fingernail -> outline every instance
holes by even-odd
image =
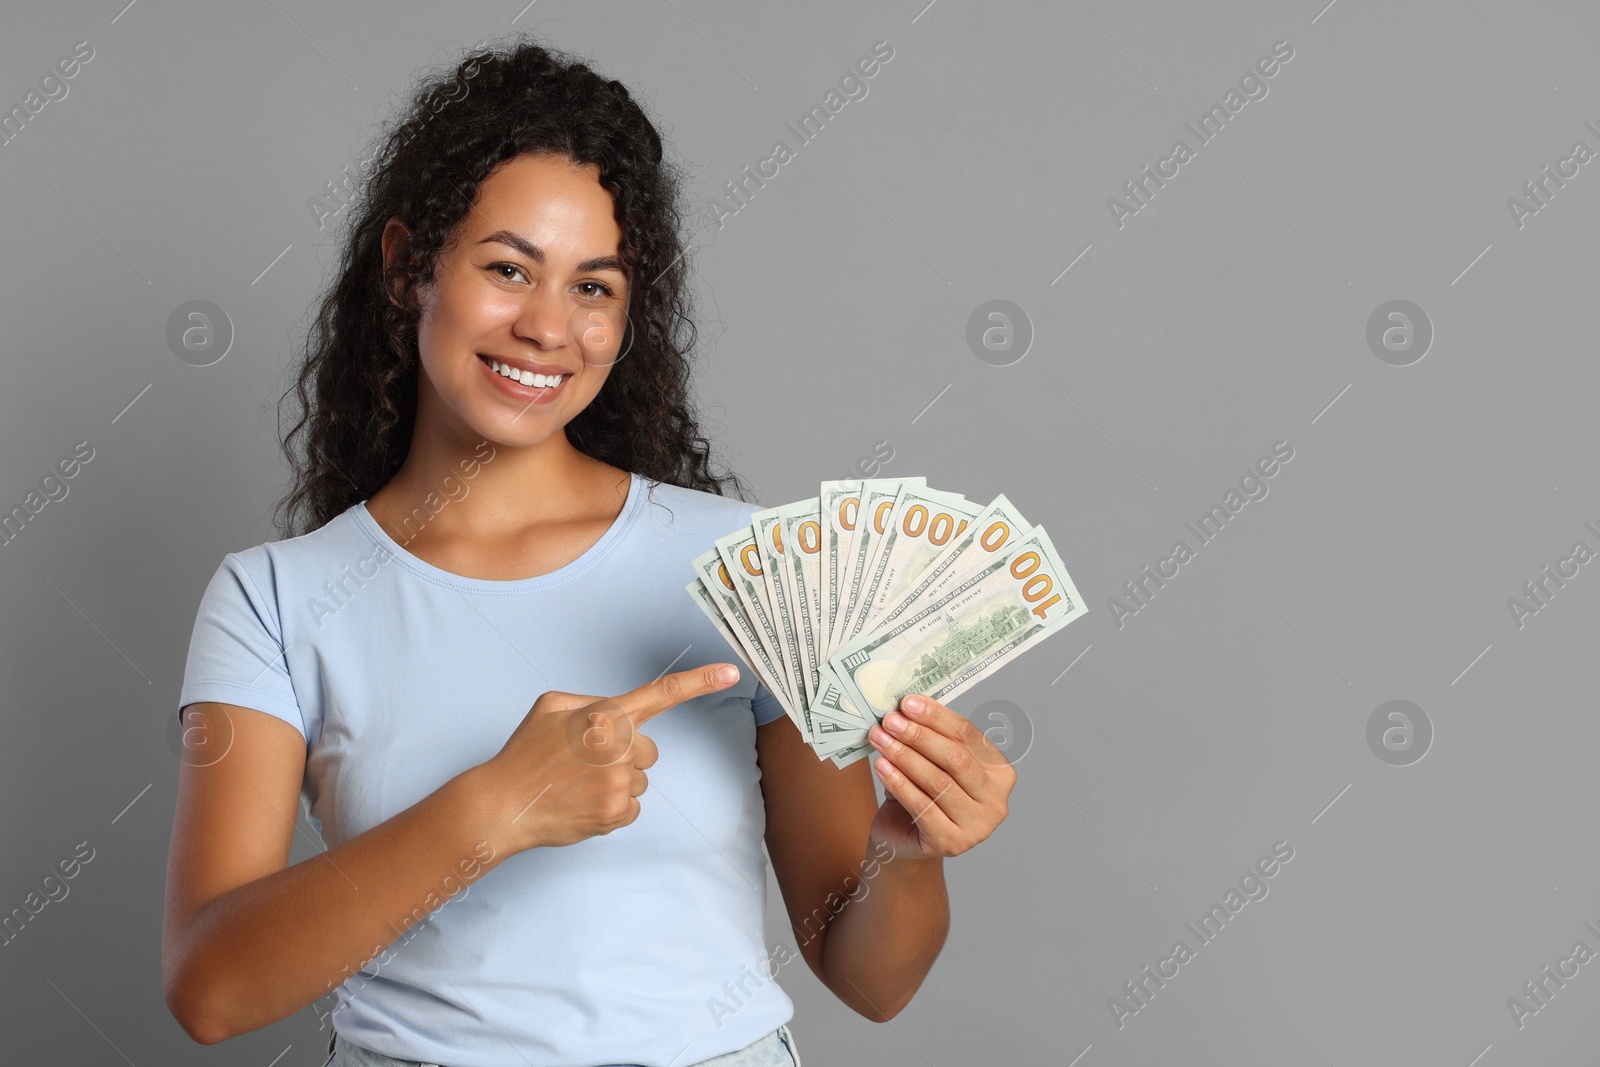
[[[885,716],[882,722],[883,727],[892,732],[897,734],[903,732],[908,724],[908,720],[904,716],[897,712],[892,712]]]
[[[738,680],[739,676],[738,670],[734,667],[730,665],[724,665],[717,670],[716,675],[718,681],[724,684],[730,684]]]
[[[919,713],[925,709],[926,703],[924,699],[920,696],[912,695],[904,698],[901,703],[901,707],[906,711],[913,713]]]

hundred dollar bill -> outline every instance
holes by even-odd
[[[866,731],[856,727],[833,721],[820,716],[812,716],[811,723],[817,736],[810,742],[820,758],[839,747],[856,743],[866,738]]]
[[[892,517],[898,500],[908,491],[927,491],[925,477],[867,479],[862,482],[855,534],[845,554],[849,564],[843,579],[844,585],[828,650],[830,655],[857,633],[865,622],[864,601],[872,594],[875,577],[881,583],[882,571],[873,571],[867,564],[880,556],[876,550],[893,527]],[[834,680],[831,668],[825,663],[819,669],[817,696],[814,706],[816,713],[869,727],[872,720]],[[957,500],[965,500],[958,494],[945,494]]]
[[[720,552],[714,548],[692,561],[696,574],[711,596],[712,604],[738,639],[739,646],[748,654],[747,663],[751,664],[767,687],[790,714],[801,736],[809,742],[817,735],[805,707],[794,695],[785,682],[781,666],[762,641],[762,633],[752,616],[747,614],[737,593],[737,584]]]
[[[812,697],[809,687],[809,678],[801,659],[798,610],[791,591],[784,579],[786,549],[781,535],[780,516],[781,508],[762,509],[751,516],[751,524],[756,534],[755,543],[762,555],[761,582],[766,594],[766,604],[773,619],[786,672],[799,702],[810,704]]]
[[[852,546],[850,582],[841,603],[843,617],[835,635],[834,648],[838,647],[854,636],[862,620],[864,602],[872,593],[872,564],[878,554],[885,533],[889,527],[894,504],[907,487],[906,481],[899,479],[874,479],[864,483],[855,539]]]
[[[790,602],[795,625],[795,639],[800,661],[803,693],[809,704],[815,702],[818,670],[824,651],[820,629],[819,587],[822,540],[818,498],[808,498],[778,507],[779,533],[784,550],[781,578]]]
[[[769,666],[746,650],[747,644],[717,609],[714,596],[707,587],[704,579],[697,577],[686,587],[703,611],[743,661],[775,697],[806,740],[817,750],[819,759],[861,739],[861,732],[832,721],[808,719],[804,712],[789,705],[783,687],[776,685]],[[814,736],[807,736],[807,730],[814,730]]]
[[[820,737],[810,744],[819,759],[823,758],[863,742],[867,741],[867,729],[852,727],[833,722],[820,716],[814,716],[813,722],[819,725]]]
[[[846,644],[828,660],[836,681],[855,704],[881,718],[909,693],[923,693],[945,704],[1028,649],[1086,613],[1086,608],[1043,527],[1035,526],[1020,534],[1010,551],[990,558],[963,580],[915,612],[907,612],[895,624],[878,627]]]
[[[848,748],[831,754],[829,758],[839,767],[842,768],[854,762],[858,759],[869,756],[875,750],[869,741],[862,741],[854,744]]]
[[[896,497],[885,532],[878,540],[869,569],[870,580],[861,601],[859,624],[854,633],[874,628],[876,616],[886,604],[896,603],[948,544],[961,536],[970,521],[983,510],[983,506],[956,493],[908,485]]]
[[[877,611],[870,624],[874,628],[893,624],[906,612],[924,605],[997,553],[1008,551],[1019,533],[1031,526],[1002,492],[987,506],[910,580],[909,587],[898,594],[891,606],[886,604]]]
[[[834,679],[831,668],[825,662],[819,671],[817,700],[808,707],[814,719],[828,719],[856,729],[864,736],[875,721],[862,711],[853,703]]]
[[[869,479],[863,481],[855,535],[849,550],[848,569],[844,577],[839,612],[830,641],[830,650],[836,650],[855,634],[860,612],[859,608],[871,577],[867,573],[867,563],[877,540],[887,528],[894,501],[906,485],[925,487],[927,481],[923,477]]]
[[[840,644],[841,633],[852,608],[851,594],[857,587],[857,573],[864,565],[859,558],[866,534],[863,523],[865,499],[870,491],[881,488],[885,483],[895,480],[879,478],[844,484],[854,486],[854,491],[840,499],[833,521],[840,526],[844,534],[835,565],[836,599],[829,621],[830,628],[827,647],[830,652]]]
[[[1029,524],[1002,493],[963,527],[959,523],[953,537],[947,531],[949,520],[932,519],[928,528],[945,543],[942,550],[908,564],[904,583],[897,577],[890,583],[881,583],[875,602],[880,606],[900,599],[894,609],[870,605],[861,630],[871,629],[903,612],[908,604],[924,602],[981,564],[990,553],[1010,547],[1016,532]],[[818,668],[817,699],[812,713],[866,726],[882,717],[868,709],[864,711],[837,682],[827,661]],[[905,530],[906,521],[915,529],[921,513],[912,514],[917,502],[913,500],[908,504],[907,519],[894,523],[886,533]],[[957,494],[949,494],[969,509],[975,506]],[[920,492],[939,492],[921,487]],[[880,556],[888,568],[887,555]],[[918,546],[919,554],[929,550]]]
[[[792,703],[801,705],[798,688],[788,676],[786,658],[778,631],[778,625],[770,613],[764,595],[762,555],[756,543],[756,535],[753,526],[746,526],[715,540],[715,549],[726,567],[737,597],[758,639],[772,661]]]
[[[844,721],[819,714],[815,707],[802,709],[802,715],[808,716],[808,721],[814,735],[808,742],[819,759],[850,746],[867,740],[868,726],[859,720]]]
[[[832,627],[838,616],[839,602],[850,544],[856,528],[859,509],[861,480],[830,480],[821,482],[819,493],[819,516],[823,537],[821,577],[819,589],[819,616],[825,653],[832,650]]]
[[[813,714],[856,725],[863,730],[871,725],[867,717],[847,704],[841,691],[828,683],[825,660],[834,648],[833,635],[840,618],[840,606],[858,519],[862,479],[824,480],[820,485],[818,514],[822,538],[818,592],[817,629],[821,643],[814,664],[818,672],[814,688]]]
[[[754,641],[753,633],[743,632],[730,623],[726,611],[734,610],[732,586],[718,582],[714,587],[703,577],[697,576],[685,587],[693,599],[742,660],[773,694],[802,735],[810,742],[811,738],[800,711],[789,703],[784,687],[776,682],[771,665]],[[694,561],[697,572],[709,567],[714,570],[722,569],[720,558],[712,551]],[[718,607],[719,594],[712,591],[716,588],[722,588],[721,596],[729,600],[729,607],[723,610]]]

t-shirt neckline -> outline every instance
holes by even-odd
[[[579,556],[556,570],[544,574],[509,580],[474,578],[450,572],[416,557],[392,538],[367,510],[366,498],[351,507],[350,513],[359,527],[374,544],[383,548],[405,569],[433,583],[475,593],[512,594],[537,591],[570,581],[609,552],[631,524],[643,496],[643,477],[631,471],[629,489],[620,512],[600,538]]]

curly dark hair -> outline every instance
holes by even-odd
[[[579,58],[517,33],[491,47],[473,49],[448,72],[425,76],[405,107],[378,138],[370,172],[349,199],[350,222],[336,281],[324,296],[293,386],[300,415],[281,443],[295,477],[293,488],[274,512],[286,537],[316,529],[385,485],[401,467],[411,444],[420,374],[417,288],[432,283],[437,260],[468,213],[479,185],[499,164],[523,153],[554,153],[599,170],[598,181],[612,196],[630,283],[628,347],[591,403],[564,428],[571,445],[590,456],[648,479],[743,499],[746,493],[736,474],[713,474],[709,442],[701,434],[688,397],[689,353],[696,338],[681,227],[680,170],[663,158],[662,138],[623,83],[603,77]],[[408,224],[410,260],[385,271],[381,240],[385,224],[394,215]]]

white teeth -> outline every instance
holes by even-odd
[[[527,371],[519,371],[507,365],[495,360],[491,360],[492,369],[504,376],[514,380],[525,386],[540,388],[554,387],[570,375],[548,376]]]

